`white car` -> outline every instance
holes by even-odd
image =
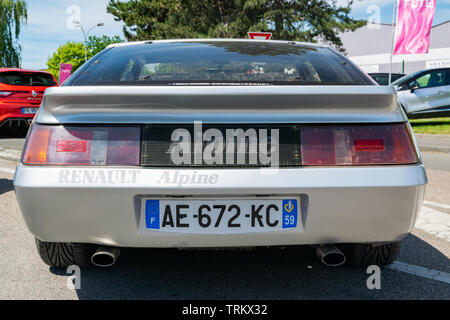
[[[395,81],[390,84],[396,88],[399,102],[409,117],[436,116],[448,116],[450,113],[450,68],[437,69],[421,71],[405,76]]]

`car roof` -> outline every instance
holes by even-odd
[[[200,38],[198,39],[176,39],[158,40],[154,40],[138,41],[119,43],[111,44],[106,48],[122,47],[127,46],[147,44],[156,43],[169,43],[192,42],[241,42],[256,43],[254,42],[262,43],[285,44],[297,44],[314,47],[328,47],[323,44],[302,42],[298,41],[273,40],[264,40],[242,39],[238,39],[216,38]]]
[[[395,81],[396,82],[399,84],[397,85],[401,84],[405,83],[405,82],[410,80],[421,75],[421,74],[432,71],[445,70],[449,70],[450,72],[450,68],[446,67],[442,67],[444,68],[435,68],[422,70],[414,72],[415,73],[408,74],[401,78]]]
[[[450,70],[450,67],[438,67],[436,68],[432,68],[428,69],[420,70],[414,73],[414,74],[418,74],[426,72],[441,70]]]
[[[0,73],[3,72],[16,72],[31,73],[35,73],[52,74],[46,71],[34,70],[29,69],[13,68],[0,68]]]
[[[376,72],[372,73],[367,73],[370,75],[389,75],[389,73],[379,72]],[[393,75],[404,75],[406,74],[400,73],[390,73]]]

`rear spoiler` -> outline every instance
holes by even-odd
[[[104,124],[119,123],[191,123],[195,121],[202,121],[210,123],[347,123],[404,122],[408,119],[397,103],[397,98],[392,87],[371,86],[186,86],[108,86],[62,87],[48,88],[44,96],[41,109],[37,114],[35,122],[45,124],[69,124],[92,123]]]

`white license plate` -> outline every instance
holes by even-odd
[[[140,225],[140,232],[156,231],[179,233],[208,234],[226,234],[249,233],[284,231],[295,229],[301,233],[302,229],[300,214],[300,199],[295,197],[284,197],[286,198],[258,199],[198,199],[184,200],[162,199],[144,199],[142,203],[142,211]]]
[[[22,108],[22,114],[36,114],[38,112],[38,108]]]

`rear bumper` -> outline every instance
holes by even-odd
[[[381,242],[400,240],[412,230],[423,199],[427,180],[423,165],[366,167],[316,168],[283,169],[275,172],[257,169],[235,169],[196,170],[196,174],[217,175],[205,184],[180,183],[180,175],[194,174],[195,170],[178,170],[135,168],[50,168],[18,165],[14,180],[17,198],[26,223],[30,231],[41,240],[55,242],[72,242],[93,243],[129,247],[205,247],[287,245],[304,244]],[[280,232],[224,235],[180,234],[151,231],[145,233],[139,232],[142,199],[146,197],[181,197],[235,198],[247,196],[298,196],[301,200],[301,217],[303,221],[303,231],[295,230]],[[160,178],[164,175],[170,175],[170,182]],[[173,180],[178,171],[178,180],[173,184]]]
[[[16,123],[20,125],[21,123],[26,124],[30,122],[27,120],[34,120],[35,114],[22,114],[22,108],[39,108],[39,105],[31,105],[26,103],[21,105],[11,104],[0,104],[0,127],[11,124],[15,125]]]

